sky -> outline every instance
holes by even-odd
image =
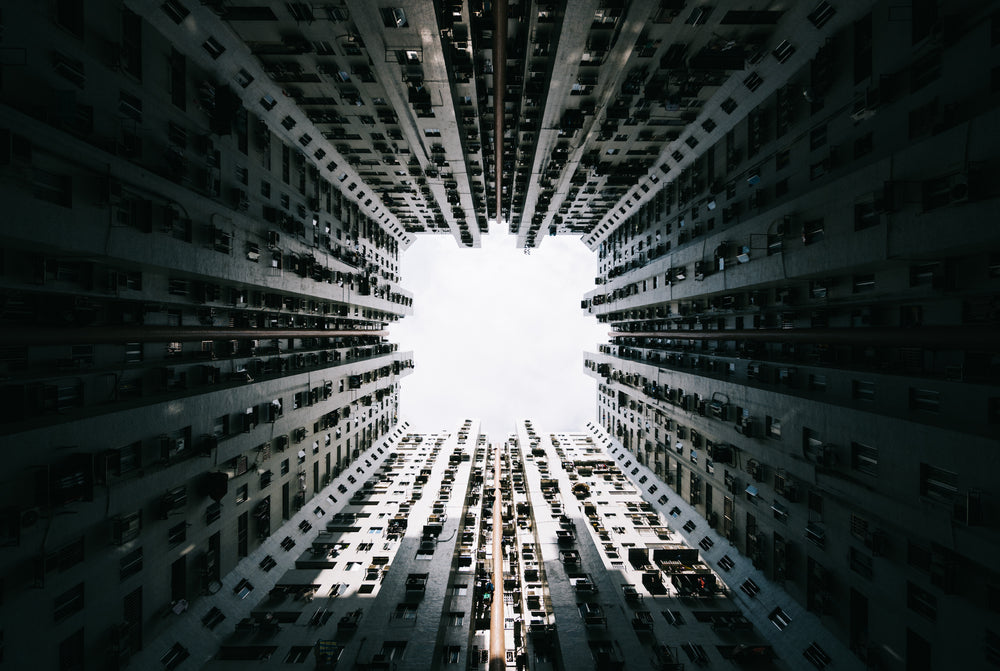
[[[582,312],[579,301],[593,285],[597,270],[597,258],[575,235],[547,237],[528,255],[515,246],[515,237],[494,232],[483,236],[481,249],[460,248],[451,235],[417,235],[414,244],[401,255],[402,286],[413,294],[413,314],[389,325],[391,341],[398,342],[400,351],[412,351],[415,369],[401,380],[400,419],[409,422],[413,431],[428,432],[454,428],[465,419],[482,419],[482,430],[498,438],[513,431],[516,419],[532,419],[541,431],[573,431],[582,429],[596,414],[596,381],[583,373],[583,353],[607,341],[608,328]]]

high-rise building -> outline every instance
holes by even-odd
[[[1000,577],[996,565],[1000,238],[997,183],[1000,5],[982,1],[747,3],[680,0],[297,2],[202,0],[55,0],[0,8],[0,443],[5,453],[0,512],[0,665],[51,669],[224,667],[276,646],[272,663],[333,660],[348,668],[418,668],[475,663],[484,646],[480,552],[486,553],[486,476],[499,454],[510,489],[518,594],[523,624],[503,623],[514,667],[529,642],[528,668],[674,668],[670,664],[728,665],[726,645],[754,644],[786,668],[935,669],[1000,665]],[[527,251],[549,235],[577,234],[596,255],[596,282],[581,307],[613,330],[609,341],[583,357],[599,388],[594,425],[581,434],[536,435],[527,421],[491,446],[473,421],[450,433],[416,434],[398,420],[399,384],[414,360],[390,341],[389,325],[413,311],[413,298],[401,285],[399,258],[418,234],[448,234],[461,246],[477,247],[494,219]],[[668,576],[666,547],[682,543],[721,588],[711,607],[678,600],[683,576],[657,596],[641,579],[646,569]],[[602,585],[597,599],[542,534],[528,550],[520,535],[560,522],[560,498],[589,581]],[[567,483],[607,492],[571,516]],[[337,583],[296,582],[296,571],[347,571]],[[737,632],[720,643],[674,616]],[[371,534],[357,559],[333,537]],[[731,623],[703,614],[715,606],[734,615]],[[539,581],[524,575],[529,562],[539,562]]]
[[[490,441],[475,420],[467,420],[453,430],[425,434],[409,433],[405,424],[383,439],[356,471],[359,479],[320,498],[275,534],[284,537],[257,548],[216,593],[202,598],[196,610],[169,614],[161,634],[132,660],[141,667],[191,665],[221,671],[251,663],[266,668],[307,662],[319,669],[565,669],[578,668],[646,670],[737,664],[758,668],[791,669],[805,661],[852,669],[853,657],[823,626],[780,589],[770,591],[748,562],[722,560],[715,569],[703,560],[719,536],[697,521],[697,513],[684,501],[660,492],[654,502],[642,497],[652,472],[634,467],[626,451],[593,423],[580,432],[538,433],[530,420],[521,420],[503,441]]]
[[[997,292],[1000,283],[995,165],[998,146],[996,97],[996,14],[951,15],[933,3],[913,3],[904,32],[895,21],[895,9],[876,3],[795,62],[809,30],[772,44],[718,105],[684,130],[665,188],[636,197],[615,228],[588,236],[589,245],[599,245],[598,286],[585,295],[584,309],[612,328],[611,341],[585,357],[588,372],[599,381],[599,423],[688,502],[748,560],[820,618],[871,668],[944,669],[957,657],[975,665],[998,664],[1000,576],[996,569],[995,469],[999,422]],[[820,26],[840,5],[822,3],[806,20]]]

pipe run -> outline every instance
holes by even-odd
[[[10,328],[0,330],[0,346],[122,343],[131,342],[186,342],[208,340],[294,338],[368,336],[388,336],[387,330],[351,330],[274,329],[132,326],[110,327],[80,327],[62,328],[58,327]]]
[[[493,600],[491,607],[491,614],[489,671],[504,671],[506,667],[503,580],[503,529],[501,483],[501,469],[502,449],[497,444],[494,475],[493,533],[492,568],[492,581],[494,585]]]
[[[507,33],[507,0],[495,0],[494,5],[495,24],[493,52],[494,95],[495,138],[494,143],[496,179],[496,220],[498,224],[502,222],[503,133],[505,86],[506,49]]]
[[[709,331],[642,331],[636,332],[614,331],[608,333],[610,338],[657,338],[675,340],[699,340],[806,343],[841,345],[861,345],[911,347],[955,347],[1000,350],[1000,329],[995,327],[947,326],[922,326],[914,328],[893,328],[889,327],[773,329],[744,329]]]

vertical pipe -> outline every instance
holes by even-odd
[[[505,83],[506,48],[507,34],[507,0],[495,0],[494,5],[495,28],[494,33],[494,87],[495,140],[494,144],[496,167],[496,219],[499,224],[502,220],[502,202],[503,134]]]
[[[501,466],[502,452],[499,444],[496,449],[494,480],[493,531],[493,561],[492,580],[494,584],[494,593],[491,614],[490,654],[489,671],[502,671],[506,668],[505,649],[503,576],[503,549],[502,545],[503,525],[501,487]]]

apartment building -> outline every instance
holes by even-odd
[[[412,296],[399,286],[399,253],[412,239],[307,163],[295,139],[243,107],[234,92],[179,49],[180,45],[120,3],[58,3],[3,8],[4,61],[0,131],[3,215],[0,270],[3,294],[0,435],[5,458],[2,515],[3,662],[13,668],[123,668],[179,614],[221,589],[227,576],[256,549],[274,542],[274,532],[323,491],[355,479],[354,469],[397,424],[399,380],[412,369],[413,357],[388,340],[385,326],[412,312]]]
[[[588,239],[598,252],[597,287],[585,295],[583,309],[611,327],[611,340],[586,356],[586,370],[599,382],[598,421],[643,465],[684,499],[745,558],[819,619],[871,668],[927,669],[998,664],[1000,575],[995,571],[998,402],[996,301],[1000,279],[996,183],[996,8],[972,4],[962,11],[916,2],[902,24],[896,6],[873,2],[867,12],[834,32],[776,80],[763,71],[792,63],[801,46],[794,40],[778,45],[724,102],[722,111],[689,126],[676,178],[643,196],[612,230]],[[808,20],[820,24],[842,8],[825,2]],[[728,120],[724,133],[711,130]]]
[[[681,499],[650,501],[639,486],[649,475],[629,475],[624,460],[628,452],[594,424],[579,432],[538,433],[530,420],[520,420],[502,442],[491,442],[475,420],[467,420],[451,431],[413,434],[401,426],[376,447],[355,483],[317,499],[315,508],[285,525],[290,531],[280,546],[258,548],[221,591],[204,599],[198,610],[171,615],[172,626],[136,660],[145,666],[190,664],[213,669],[311,664],[316,668],[412,669],[487,668],[681,669],[687,664],[710,668],[734,664],[773,669],[797,668],[798,655],[843,654],[825,661],[829,668],[855,668],[856,662],[813,617],[771,606],[776,595],[750,589],[752,577],[743,577],[743,590],[735,593],[720,578],[740,569],[730,563],[717,571],[701,560],[706,553],[686,541],[694,512]],[[788,660],[783,655],[804,635],[815,639]],[[495,639],[501,641],[499,667],[492,660]],[[494,569],[502,570],[503,582],[494,582]],[[500,608],[499,629],[490,611]]]

